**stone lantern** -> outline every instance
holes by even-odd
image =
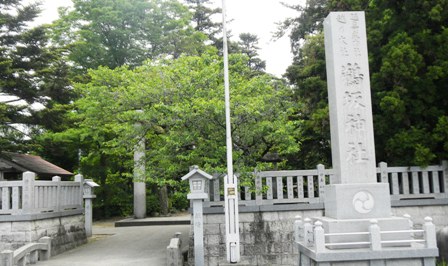
[[[87,179],[84,181],[83,190],[83,198],[96,198],[96,196],[94,193],[94,188],[99,186],[98,184],[91,179]]]
[[[186,196],[192,202],[193,210],[194,239],[194,250],[195,266],[204,265],[204,256],[203,233],[203,200],[208,198],[208,194],[206,191],[206,186],[207,182],[213,178],[212,176],[201,170],[196,166],[190,167],[190,172],[181,178],[183,181],[188,179],[190,187],[190,193]]]
[[[206,191],[206,184],[209,180],[213,179],[213,177],[207,173],[201,170],[196,165],[189,168],[192,170],[186,175],[182,177],[182,181],[187,180],[188,178],[190,187],[190,192],[187,196],[187,198],[191,200],[198,199],[204,199],[208,198],[208,194]]]

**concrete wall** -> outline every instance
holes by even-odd
[[[245,212],[244,208],[240,208],[239,220],[240,226],[240,246],[241,262],[251,265],[297,265],[298,261],[298,249],[294,246],[293,229],[293,223],[297,215],[304,217],[314,217],[323,216],[323,208],[300,210],[300,206],[295,205],[296,210],[291,210],[275,211],[275,209],[281,209],[281,206],[270,206],[271,210],[251,212]],[[224,214],[219,211],[208,209],[204,209],[204,230],[205,266],[214,266],[225,263],[226,254],[225,245],[225,225]],[[400,216],[404,214],[410,214],[417,228],[422,224],[425,216],[431,216],[438,229],[448,226],[448,219],[446,219],[448,212],[448,205],[439,205],[431,206],[398,206],[391,208],[394,215]],[[194,265],[192,256],[193,252],[192,238],[190,241],[189,264]],[[291,204],[288,209],[295,208]]]
[[[28,243],[35,242],[39,239],[44,236],[52,237],[52,256],[59,254],[67,250],[71,249],[87,242],[84,226],[84,214],[76,214],[76,215],[57,217],[47,217],[35,220],[30,220],[26,219],[22,220],[17,219],[9,221],[0,221],[0,250],[14,250]]]

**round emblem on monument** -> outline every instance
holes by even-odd
[[[368,213],[373,210],[374,206],[374,198],[372,194],[367,191],[360,191],[354,195],[352,203],[355,210],[359,213],[364,214]]]

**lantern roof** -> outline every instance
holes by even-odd
[[[205,178],[210,180],[213,179],[213,176],[201,170],[200,170],[198,166],[195,165],[190,168],[191,169],[192,169],[189,173],[182,177],[181,180],[183,181],[195,176],[195,175],[199,175]]]

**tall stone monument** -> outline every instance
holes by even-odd
[[[325,193],[326,216],[339,219],[358,218],[389,217],[391,212],[389,191],[388,184],[377,184],[371,100],[365,21],[363,12],[332,12],[326,19],[324,23],[326,60],[331,134],[332,161],[335,174],[334,184],[327,187]]]
[[[301,265],[306,265],[313,261],[319,265],[346,265],[347,261],[354,263],[349,265],[389,265],[389,261],[395,265],[408,265],[407,258],[415,258],[417,262],[424,257],[424,264],[411,264],[415,265],[432,265],[437,250],[433,245],[432,234],[433,226],[428,219],[426,235],[428,240],[426,246],[417,252],[413,245],[416,241],[411,238],[410,220],[403,217],[392,217],[391,212],[391,203],[388,183],[377,183],[369,73],[366,32],[364,12],[331,12],[324,21],[326,65],[327,71],[333,169],[335,173],[330,185],[326,186],[324,190],[325,217],[313,218],[316,222],[313,226],[306,218],[304,223],[297,221],[299,225],[298,236],[299,249],[306,259],[302,262],[302,254],[300,258]]]

